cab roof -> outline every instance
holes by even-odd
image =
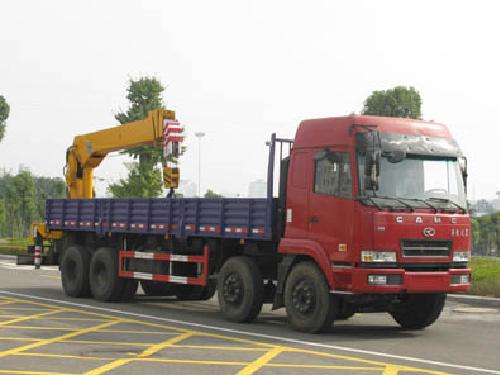
[[[333,145],[354,145],[352,134],[356,132],[364,132],[363,126],[376,126],[377,131],[417,135],[432,137],[452,138],[450,131],[446,125],[438,123],[406,118],[398,118],[371,116],[353,115],[349,116],[302,120],[297,130],[294,145],[295,148],[319,147]]]

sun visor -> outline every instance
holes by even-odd
[[[380,145],[383,153],[394,151],[403,151],[407,154],[413,154],[434,156],[455,157],[461,156],[461,152],[457,143],[454,139],[439,137],[432,137],[419,135],[385,132],[379,132]],[[373,138],[378,132],[364,132],[357,134],[357,150],[363,152],[373,143]]]

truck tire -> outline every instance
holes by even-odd
[[[223,265],[219,273],[217,286],[219,305],[222,312],[228,320],[235,322],[249,322],[255,319],[262,309],[264,293],[263,292],[263,282],[260,271],[255,261],[251,258],[244,256],[236,256],[228,259]]]
[[[329,329],[333,324],[335,313],[334,297],[330,293],[330,288],[323,274],[314,262],[306,261],[308,262],[302,262],[294,266],[287,277],[285,285],[285,304],[288,320],[293,329],[303,332],[314,333],[318,333]]]
[[[175,294],[175,289],[176,285],[173,283],[162,282],[147,280],[141,280],[141,286],[144,292],[148,296],[170,296]]]
[[[95,299],[106,302],[118,301],[121,299],[123,291],[128,281],[127,279],[118,278],[118,255],[116,249],[105,247],[101,247],[93,254],[90,264],[90,289]]]
[[[190,285],[186,285],[180,284],[175,286],[175,294],[179,300],[209,300],[214,296],[216,289],[217,284],[215,280],[209,280],[206,286]]]
[[[444,307],[446,296],[445,294],[412,294],[407,296],[399,305],[396,305],[390,313],[396,321],[402,328],[412,330],[419,330],[428,327],[436,321]]]
[[[90,256],[90,252],[82,246],[74,245],[68,247],[64,252],[60,267],[61,271],[61,278],[63,290],[66,295],[77,298],[90,296],[89,276]]]

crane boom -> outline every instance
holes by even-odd
[[[110,152],[148,145],[161,146],[165,137],[164,125],[167,120],[175,121],[175,111],[159,109],[148,112],[148,116],[144,119],[86,134],[76,136],[71,146],[67,149],[66,158],[65,176],[67,185],[68,198],[91,198],[95,196],[93,184],[93,171]]]

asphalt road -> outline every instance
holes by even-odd
[[[365,374],[500,374],[500,314],[498,310],[474,308],[448,301],[441,319],[427,330],[417,332],[403,331],[387,314],[357,314],[348,321],[337,322],[329,333],[318,335],[303,334],[292,331],[287,327],[284,311],[271,312],[267,308],[253,324],[237,324],[226,322],[218,311],[216,301],[198,302],[180,302],[166,298],[151,298],[138,295],[134,302],[123,304],[103,304],[90,299],[71,299],[64,296],[61,290],[59,272],[51,266],[37,271],[27,266],[15,267],[10,260],[0,258],[0,374],[30,374],[34,375],[75,374],[190,374],[202,371],[206,374]]]

